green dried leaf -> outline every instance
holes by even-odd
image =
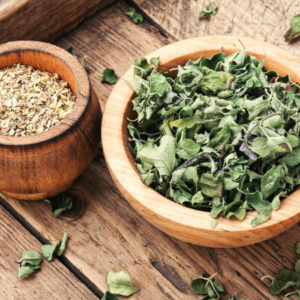
[[[197,86],[203,90],[203,91],[208,92],[218,93],[218,92],[226,90],[230,88],[232,83],[235,79],[235,78],[232,74],[225,72],[220,72],[211,70],[206,67],[203,67],[202,72],[203,72],[203,76],[199,82]]]
[[[141,57],[143,58],[135,59],[134,68],[134,75],[136,75],[140,77],[144,77],[150,73],[153,69],[153,66],[146,61],[148,60],[144,57]]]
[[[118,79],[116,75],[114,70],[112,69],[105,69],[103,72],[103,74],[100,79],[100,81],[104,83],[105,82],[110,84],[114,84],[116,83]]]
[[[73,55],[73,47],[72,46],[68,46],[66,49],[66,51]]]
[[[43,255],[48,261],[52,261],[54,253],[56,252],[57,246],[58,245],[42,245],[41,247],[41,251]]]
[[[72,207],[72,198],[68,197],[65,193],[63,193],[49,199],[45,199],[44,201],[49,203],[51,208],[51,213],[53,213],[53,217],[57,217],[63,212],[68,212]]]
[[[294,37],[300,33],[300,14],[295,16],[294,16],[290,22],[291,30],[290,34],[287,39],[288,42],[290,42]]]
[[[124,12],[125,14],[126,15],[130,17],[134,22],[135,23],[139,23],[143,22],[143,18],[142,15],[136,12],[135,8],[131,7],[126,11]]]
[[[161,176],[166,175],[170,175],[177,164],[175,157],[175,138],[168,136],[163,136],[161,139],[160,146],[158,147],[152,142],[147,143],[140,149],[138,153],[138,157],[143,161],[147,163],[152,164],[156,167],[158,171]]]
[[[213,229],[217,226],[218,222],[219,221],[213,220],[209,223],[211,224],[211,228]]]
[[[300,292],[299,290],[296,290],[296,291],[286,294],[285,297],[289,297],[291,295],[298,295],[299,297],[298,299],[300,300]]]
[[[150,59],[150,62],[156,66],[156,67],[160,67],[160,65],[159,61],[160,57],[154,57]]]
[[[212,174],[205,173],[201,175],[200,182],[199,180],[202,189],[202,193],[210,197],[222,197],[223,193],[223,179],[220,177],[216,179],[213,178]]]
[[[297,243],[296,246],[295,251],[297,254],[298,256],[300,253],[300,243]]]
[[[139,287],[132,284],[130,278],[130,277],[126,272],[117,270],[109,271],[106,277],[106,283],[109,289],[109,293],[125,296],[129,296],[139,291]]]
[[[277,167],[269,169],[265,174],[262,179],[261,184],[261,188],[262,194],[264,199],[266,199],[272,194],[278,190],[279,186],[279,182],[282,174],[281,175],[282,166],[277,166]]]
[[[65,232],[63,238],[58,244],[54,245],[42,245],[41,247],[41,251],[43,255],[48,261],[52,261],[54,253],[55,255],[56,253],[59,257],[64,251],[66,246],[66,244],[68,237],[68,233]]]
[[[68,234],[66,231],[63,236],[63,238],[57,245],[57,255],[60,256],[61,256],[64,251],[66,247],[66,245],[68,238]]]
[[[270,288],[270,290],[271,294],[275,295],[288,288],[288,287],[300,284],[300,274],[297,273],[292,271],[282,269],[277,272],[274,279],[272,280],[272,284]]]
[[[21,278],[32,273],[36,270],[41,268],[41,266],[39,265],[35,266],[21,266],[19,269],[18,274],[18,278]]]
[[[32,260],[41,259],[41,258],[40,254],[36,251],[25,251],[22,253],[22,257],[20,261],[23,261],[24,259],[28,260]]]
[[[119,300],[119,298],[112,294],[108,291],[107,291],[101,300]]]
[[[204,5],[204,9],[206,10],[200,12],[198,16],[199,19],[207,18],[216,14],[217,10],[217,5],[213,2],[209,5]]]

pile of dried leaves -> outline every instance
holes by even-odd
[[[202,57],[195,61],[190,61],[184,66],[178,66],[176,79],[158,71],[144,58],[135,60],[133,87],[137,95],[133,100],[134,109],[139,117],[128,125],[130,136],[130,144],[142,181],[169,199],[181,205],[199,210],[209,211],[212,218],[222,215],[227,218],[233,216],[243,221],[247,210],[255,210],[259,213],[254,216],[251,225],[255,226],[269,219],[272,211],[280,207],[280,199],[290,194],[300,182],[300,141],[299,137],[300,121],[300,96],[297,83],[292,82],[289,74],[283,77],[272,70],[267,71],[263,65],[264,61],[259,60],[245,50],[236,53],[226,56],[222,50],[210,59]],[[212,227],[216,226],[217,221],[212,221]]]

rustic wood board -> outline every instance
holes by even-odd
[[[129,0],[138,6],[144,13],[149,18],[159,25],[162,30],[175,39],[179,40],[206,35],[227,35],[251,37],[257,39],[277,45],[291,52],[296,55],[300,55],[300,38],[296,43],[290,44],[284,41],[284,35],[290,27],[289,23],[293,16],[300,12],[300,0],[254,0],[218,0],[214,1],[218,7],[217,14],[209,19],[198,20],[198,14],[203,8],[203,4],[209,4],[208,0],[176,0],[168,1],[154,0],[150,1],[146,0]]]
[[[71,236],[65,258],[94,284],[103,294],[106,290],[105,274],[112,269],[122,269],[129,273],[133,283],[140,286],[141,290],[129,299],[157,299],[161,300],[200,299],[193,292],[190,286],[191,280],[205,271],[210,273],[219,272],[219,278],[228,292],[221,299],[227,299],[235,291],[240,298],[261,299],[286,299],[283,294],[274,297],[268,292],[269,280],[262,282],[261,277],[265,275],[272,275],[281,268],[292,269],[297,259],[294,251],[295,245],[300,239],[299,227],[295,226],[286,232],[268,241],[247,247],[230,249],[214,249],[191,245],[171,238],[154,227],[137,214],[122,196],[114,184],[105,164],[104,159],[97,157],[70,190],[76,195],[76,208],[69,217],[53,219],[47,204],[42,202],[23,202],[7,198],[0,200],[25,226],[32,227],[41,237],[51,241],[58,241],[66,230]],[[130,66],[134,60],[182,37],[174,35],[172,24],[166,25],[145,9],[146,14],[151,22],[146,21],[140,25],[136,25],[122,13],[129,7],[122,1],[118,1],[85,22],[74,31],[57,41],[58,45],[65,48],[69,45],[73,45],[75,54],[81,57],[88,55],[87,63],[91,68],[90,78],[103,108],[113,87],[107,84],[100,84],[99,79],[104,68],[114,68],[119,78]],[[284,7],[296,8],[291,1],[277,1],[266,3],[257,17],[251,9],[244,10],[241,18],[237,12],[234,23],[224,17],[221,21],[228,27],[232,24],[232,32],[228,33],[244,35],[237,30],[242,27],[259,23],[264,10],[273,9],[278,14],[276,19],[266,19],[269,25],[269,34],[273,27],[280,23],[278,19],[287,19]],[[168,1],[155,2],[157,6],[175,19],[180,17],[181,24],[193,22],[196,27],[199,23],[198,19],[192,17],[199,12],[194,7],[192,12],[188,7],[195,2],[174,1],[169,5]],[[179,17],[174,13],[170,13],[170,5],[179,5],[183,6]],[[251,7],[263,5],[263,1],[251,1]],[[235,6],[243,5],[243,1],[234,1]],[[295,47],[292,52],[296,53],[297,43],[288,47]],[[185,33],[192,29],[186,27]],[[204,21],[207,27],[210,21]],[[221,3],[231,3],[225,0]]]
[[[115,0],[50,0],[0,0],[0,43],[17,40],[35,40],[51,42],[75,28],[86,18],[92,15]]]
[[[0,278],[1,282],[0,299],[6,300],[13,299],[23,300],[28,299],[46,300],[47,299],[86,299],[88,300],[99,299],[83,284],[56,258],[50,262],[43,258],[42,261],[41,271],[34,273],[22,278],[17,277],[19,265],[14,262],[19,261],[22,256],[22,251],[33,250],[40,252],[40,248],[41,244],[0,205],[0,270]],[[58,242],[58,240],[53,240],[53,242]]]

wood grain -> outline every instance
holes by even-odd
[[[16,299],[20,300],[35,299],[41,300],[52,299],[59,299],[63,300],[72,299],[86,299],[88,300],[99,299],[83,284],[56,258],[50,262],[43,258],[42,261],[41,271],[34,273],[22,278],[17,277],[19,265],[14,262],[19,261],[22,256],[22,251],[34,250],[40,252],[40,248],[41,244],[27,231],[0,205],[0,270],[0,278],[1,282],[0,299],[7,300],[12,300]],[[58,240],[53,240],[53,242],[58,242]]]
[[[187,208],[167,199],[142,182],[129,146],[129,137],[127,127],[130,119],[136,119],[136,115],[132,110],[132,99],[136,95],[124,81],[119,81],[112,92],[106,105],[102,125],[102,143],[106,161],[111,174],[116,184],[124,196],[135,209],[151,223],[172,236],[187,242],[208,247],[238,247],[260,242],[281,233],[300,221],[300,189],[283,201],[279,210],[273,212],[270,220],[255,227],[251,227],[251,221],[257,212],[247,213],[246,217],[242,222],[235,218],[216,218],[218,224],[215,229],[211,229],[210,223],[213,219],[209,216],[209,213]],[[183,66],[190,60],[198,60],[201,56],[209,58],[220,51],[221,46],[227,55],[237,52],[234,45],[241,37],[227,36],[208,36],[184,40],[164,47],[146,56],[149,60],[153,57],[160,57],[160,67],[158,71],[168,72],[179,65]],[[244,38],[243,43],[249,53],[261,60],[266,52],[268,53],[264,65],[267,70],[274,70],[283,76],[290,74],[294,82],[300,82],[300,59],[286,51],[271,44],[252,39]],[[134,82],[133,71],[133,66],[125,73],[124,78],[131,82]]]
[[[130,3],[135,3],[142,11],[172,37],[179,40],[200,36],[213,35],[229,35],[253,38],[274,44],[283,48],[300,57],[300,39],[296,39],[296,43],[290,44],[284,41],[284,35],[290,27],[289,23],[292,18],[300,12],[300,0],[286,0],[219,0],[213,1],[218,5],[218,10],[216,15],[208,19],[202,20],[197,19],[199,12],[203,10],[203,4],[209,4],[208,0],[176,0],[168,1],[154,0],[150,1],[146,0],[134,0]]]
[[[9,41],[22,40],[35,40],[51,42],[75,28],[86,18],[92,15],[115,0],[91,0],[87,1],[83,0],[28,0],[6,0],[4,1],[0,1],[0,43],[4,43]]]
[[[201,297],[194,294],[190,286],[191,280],[197,277],[205,270],[211,274],[218,272],[218,276],[227,291],[221,298],[226,300],[235,291],[241,299],[248,297],[252,300],[286,299],[283,294],[275,297],[268,292],[269,281],[261,282],[261,276],[272,275],[280,268],[292,269],[297,259],[294,250],[296,243],[300,241],[299,226],[295,226],[277,237],[253,246],[228,249],[212,249],[185,243],[170,237],[153,226],[138,214],[123,197],[115,185],[102,158],[97,157],[70,190],[77,195],[76,200],[85,205],[75,205],[79,211],[73,211],[71,216],[53,220],[48,204],[41,202],[23,202],[7,198],[0,202],[15,209],[20,216],[32,226],[47,240],[58,241],[66,229],[72,237],[69,242],[66,258],[104,293],[106,291],[105,276],[108,271],[114,269],[122,269],[129,273],[133,283],[141,287],[140,292],[131,296],[130,300],[141,300],[156,299],[163,300],[200,299]],[[91,68],[90,78],[103,108],[113,87],[107,84],[100,84],[99,79],[104,68],[113,68],[119,77],[125,73],[136,58],[152,52],[175,40],[169,35],[161,34],[159,29],[146,21],[140,25],[136,25],[122,13],[129,7],[124,2],[119,1],[94,16],[56,43],[65,49],[68,45],[73,45],[75,54],[81,57],[88,55],[87,63]],[[168,1],[162,1],[167,8]],[[273,1],[274,5],[278,5],[279,1]],[[243,24],[240,18],[239,27]],[[251,3],[261,3],[256,0]]]
[[[32,66],[37,69],[57,74],[68,83],[73,92],[77,96],[76,103],[72,111],[62,123],[45,133],[22,137],[12,137],[0,135],[0,159],[1,163],[0,174],[0,191],[12,197],[22,200],[39,200],[54,196],[68,189],[74,181],[87,167],[95,155],[100,142],[101,109],[96,95],[92,90],[87,73],[78,60],[64,50],[51,44],[29,41],[18,41],[4,44],[0,46],[0,69],[18,63]]]

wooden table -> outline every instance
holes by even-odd
[[[193,292],[190,286],[191,281],[205,271],[211,274],[218,272],[218,276],[227,291],[221,299],[228,299],[235,291],[240,299],[248,297],[252,300],[269,299],[285,299],[284,294],[273,296],[269,293],[270,280],[260,281],[264,275],[274,275],[276,271],[282,268],[292,269],[297,259],[294,249],[297,242],[300,242],[300,232],[298,224],[286,232],[270,240],[252,246],[230,249],[214,249],[191,245],[168,236],[154,227],[137,214],[122,196],[116,187],[109,173],[103,158],[99,154],[70,190],[75,198],[74,208],[69,215],[55,219],[51,215],[48,204],[44,202],[22,202],[3,196],[0,200],[0,276],[1,282],[0,299],[99,299],[107,289],[105,277],[109,270],[123,270],[129,273],[134,284],[140,286],[140,291],[127,299],[156,300],[202,299]],[[71,44],[77,57],[89,56],[85,63],[91,68],[90,78],[101,103],[102,110],[113,86],[98,82],[104,68],[113,68],[119,77],[133,64],[135,58],[141,57],[163,46],[181,39],[204,35],[237,35],[257,38],[280,46],[300,56],[300,40],[290,45],[284,41],[284,35],[289,27],[289,20],[300,11],[300,1],[284,0],[224,0],[216,1],[219,7],[217,15],[208,20],[199,21],[197,16],[203,4],[210,1],[194,0],[118,0],[82,23],[79,27],[54,43],[64,48]],[[19,260],[24,250],[38,250],[41,244],[55,243],[61,239],[65,231],[69,233],[70,238],[64,256],[49,263],[43,260],[42,271],[26,278],[17,279],[17,266],[13,260]],[[124,13],[131,5],[143,13],[145,20],[142,24],[136,25]]]

